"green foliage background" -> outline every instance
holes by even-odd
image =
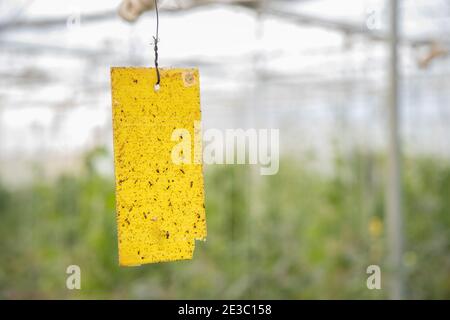
[[[0,298],[133,298],[140,299],[191,298],[268,298],[283,299],[330,298],[373,299],[386,298],[389,279],[383,272],[382,290],[368,290],[366,286],[366,267],[371,264],[378,264],[385,270],[386,248],[384,224],[383,156],[356,151],[346,157],[336,157],[333,174],[320,174],[301,161],[282,158],[278,175],[261,177],[249,166],[212,166],[205,168],[205,178],[208,237],[207,242],[197,242],[194,260],[123,268],[118,267],[115,215],[114,183],[112,178],[99,174],[94,163],[98,157],[108,157],[105,150],[100,149],[87,153],[83,172],[75,175],[62,176],[52,182],[36,178],[32,184],[12,190],[0,185]],[[418,157],[405,159],[404,185],[405,237],[406,248],[404,257],[408,298],[450,298],[450,163],[446,160]],[[80,265],[82,273],[82,290],[66,290],[66,267],[72,264]]]

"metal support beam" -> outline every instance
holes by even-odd
[[[399,58],[398,51],[399,29],[399,0],[387,0],[390,7],[390,30],[389,49],[390,53],[389,74],[389,83],[388,108],[387,112],[388,116],[388,172],[386,193],[387,233],[390,277],[388,282],[390,298],[397,300],[404,298],[402,260],[403,252],[402,189],[401,154],[399,122]]]

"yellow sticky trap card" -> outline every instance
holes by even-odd
[[[119,263],[123,266],[128,266],[167,261],[191,259],[194,251],[195,240],[204,240],[206,236],[206,228],[204,202],[204,186],[201,159],[200,109],[199,76],[197,69],[160,69],[161,81],[159,91],[154,88],[156,81],[156,72],[154,68],[118,68],[111,68],[113,122],[116,192],[116,202],[119,250]]]

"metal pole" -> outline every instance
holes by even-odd
[[[389,50],[390,54],[389,73],[388,120],[388,135],[389,139],[388,156],[387,206],[387,228],[390,276],[388,285],[390,298],[397,300],[404,298],[402,264],[403,238],[402,203],[402,189],[401,156],[399,125],[399,73],[398,66],[399,14],[399,0],[388,0],[390,7],[390,33]]]

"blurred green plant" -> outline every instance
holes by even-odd
[[[95,149],[86,155],[84,169],[79,174],[62,176],[53,181],[36,180],[31,184],[12,190],[0,185],[0,262],[0,298],[121,298],[150,299],[179,298],[271,298],[278,299],[329,298],[374,299],[387,297],[386,286],[382,279],[383,290],[368,290],[366,286],[366,267],[371,264],[384,265],[385,255],[382,156],[356,151],[346,157],[337,156],[333,174],[322,174],[308,168],[308,164],[290,159],[282,159],[278,175],[262,177],[253,168],[245,166],[205,167],[206,208],[209,240],[197,243],[194,260],[126,268],[118,267],[115,215],[114,183],[112,178],[99,174],[95,161],[100,157],[110,157],[105,149]],[[406,251],[404,259],[407,272],[408,298],[450,298],[450,163],[445,160],[425,158],[405,159],[405,217]],[[72,264],[81,266],[81,290],[68,290],[65,285],[67,266]]]

